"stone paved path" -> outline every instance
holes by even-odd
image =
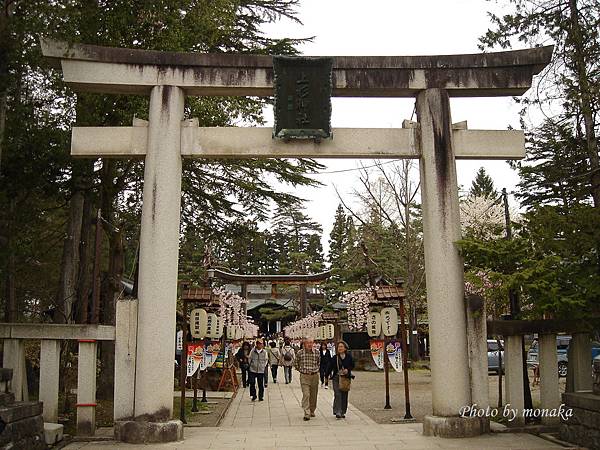
[[[307,422],[302,421],[303,414],[300,406],[301,392],[297,377],[291,385],[270,383],[265,392],[265,402],[251,402],[247,389],[239,391],[219,427],[201,428],[185,427],[185,442],[156,445],[137,445],[117,444],[113,442],[73,443],[65,448],[72,450],[102,450],[110,448],[128,449],[250,449],[254,450],[317,449],[353,450],[416,449],[497,449],[506,450],[510,449],[535,450],[564,448],[540,438],[526,434],[493,434],[467,439],[445,439],[424,437],[421,433],[421,424],[377,424],[351,404],[346,419],[338,420],[332,414],[331,406],[333,395],[332,390],[320,389],[316,417]]]
[[[352,405],[349,405],[349,411],[345,419],[341,420],[336,419],[332,412],[333,390],[320,388],[317,403],[316,417],[307,422],[303,421],[303,411],[300,405],[302,396],[297,372],[295,372],[293,382],[288,385],[284,383],[270,383],[265,391],[265,402],[251,402],[248,389],[241,390],[233,401],[226,415],[221,423],[222,427],[262,427],[305,426],[309,427],[339,425],[343,423],[350,426],[367,425],[372,425],[376,423]]]

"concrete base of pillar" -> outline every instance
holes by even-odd
[[[468,417],[461,417],[455,416],[449,417],[435,416],[429,415],[424,417],[423,426],[423,434],[426,436],[434,436],[446,438],[457,438],[472,437],[490,432],[490,424],[488,418]]]
[[[179,441],[183,441],[183,423],[179,420],[173,420],[165,422],[151,422],[130,420],[132,421],[116,421],[114,425],[114,434],[115,440],[128,443],[137,444],[144,444],[170,442]]]
[[[64,425],[56,423],[50,423],[44,422],[44,436],[46,444],[50,446],[54,445],[63,440]]]

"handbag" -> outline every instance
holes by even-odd
[[[351,378],[347,376],[344,376],[339,373],[340,369],[340,360],[338,356],[336,359],[337,360],[338,374],[339,386],[339,390],[342,392],[347,392],[350,390],[351,386]]]

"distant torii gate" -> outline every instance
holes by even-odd
[[[135,121],[132,127],[76,127],[73,131],[72,156],[89,157],[145,158],[145,166],[140,251],[138,328],[135,385],[134,416],[152,422],[168,421],[172,414],[173,386],[165,381],[173,377],[182,157],[223,158],[278,157],[344,158],[412,158],[420,160],[432,377],[433,415],[425,418],[424,433],[445,436],[470,436],[487,430],[485,421],[457,417],[461,408],[475,402],[482,406],[487,405],[487,362],[484,330],[468,341],[462,260],[455,243],[461,236],[455,159],[518,159],[524,156],[524,132],[467,130],[465,124],[452,125],[449,97],[520,96],[530,88],[533,77],[551,61],[552,47],[484,54],[439,56],[333,57],[333,95],[351,97],[415,97],[418,123],[406,122],[402,129],[333,129],[334,139],[320,142],[271,140],[271,128],[199,128],[197,120],[183,120],[185,96],[273,96],[273,60],[267,55],[175,53],[68,44],[44,40],[43,54],[61,64],[65,82],[77,92],[89,92],[150,95],[149,121]]]
[[[215,277],[225,281],[237,283],[241,285],[242,293],[242,297],[247,298],[247,286],[250,284],[256,284],[271,283],[272,294],[276,296],[276,287],[279,285],[297,285],[299,289],[299,309],[300,317],[306,317],[309,307],[307,300],[307,285],[312,285],[321,283],[328,279],[331,275],[331,271],[325,271],[320,273],[310,274],[289,274],[283,275],[267,274],[263,275],[253,274],[237,274],[218,269],[211,268],[207,270],[209,278]]]

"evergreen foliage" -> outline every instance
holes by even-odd
[[[488,175],[483,167],[480,167],[473,182],[469,192],[469,195],[477,197],[496,198],[498,194],[494,186],[492,178]]]

